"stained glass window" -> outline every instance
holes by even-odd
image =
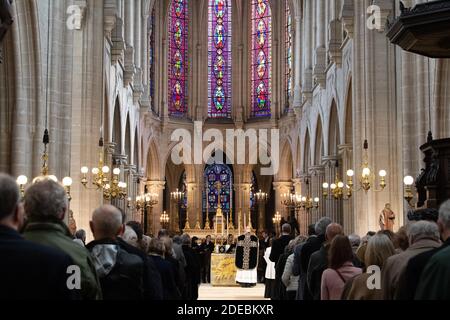
[[[231,118],[231,92],[232,86],[231,82],[232,66],[232,56],[231,52],[232,36],[232,26],[231,22],[232,16],[231,0],[209,0],[208,49],[208,116],[211,118]]]
[[[289,102],[292,95],[292,74],[293,62],[292,58],[293,46],[292,20],[291,13],[289,8],[288,1],[286,0],[286,28],[285,26],[286,32],[285,38],[286,44],[286,56],[285,77],[286,95],[285,108],[286,112],[289,108]]]
[[[252,108],[251,117],[271,117],[271,48],[272,34],[271,11],[268,0],[252,0],[252,6],[251,10],[252,16],[252,43],[251,60],[252,62],[251,95]]]
[[[153,8],[152,13],[149,18],[148,25],[149,30],[148,33],[149,40],[148,41],[149,48],[148,53],[149,53],[148,62],[148,75],[149,95],[151,99],[152,105],[152,109],[155,110],[155,71],[155,24],[156,26],[155,19],[156,19],[155,12],[155,8]]]
[[[232,202],[232,192],[233,178],[231,169],[227,165],[223,164],[213,164],[206,167],[204,177],[207,188],[208,193],[206,199],[204,197],[204,211],[206,211],[206,201],[208,201],[209,207],[209,213],[215,213],[217,209],[219,192],[218,187],[218,182],[220,182],[220,201],[223,213],[227,215],[230,211]]]
[[[184,117],[187,112],[187,89],[188,63],[188,0],[172,0],[169,13],[169,84],[168,88],[169,114],[174,117]]]

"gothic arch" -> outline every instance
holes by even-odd
[[[303,157],[303,172],[308,172],[308,171],[311,166],[311,149],[310,138],[309,129],[307,129],[305,136],[304,152]]]
[[[293,161],[292,150],[290,141],[287,138],[280,153],[280,165],[279,172],[276,179],[278,181],[290,181],[293,177]]]
[[[353,108],[352,87],[352,83],[351,79],[349,80],[348,89],[346,95],[346,101],[345,108],[344,119],[343,123],[346,125],[342,126],[344,140],[346,144],[352,144],[353,142]]]
[[[340,133],[339,116],[337,107],[335,101],[333,100],[330,111],[329,129],[328,132],[329,135],[328,140],[328,153],[330,156],[334,156],[338,154],[338,147],[340,144],[341,139],[340,138]]]
[[[149,144],[148,148],[147,161],[146,173],[147,179],[152,180],[158,181],[160,180],[162,175],[161,170],[161,165],[158,145],[154,138],[152,139]]]
[[[129,156],[128,157],[128,161],[129,165],[131,163],[132,153],[131,154],[132,148],[131,129],[130,117],[130,113],[128,111],[127,115],[125,127],[125,138],[124,147],[125,155]]]
[[[315,137],[314,148],[314,157],[313,161],[314,165],[321,165],[324,150],[324,141],[323,136],[322,121],[320,115],[319,115],[317,119],[316,133]]]
[[[121,110],[119,100],[117,97],[112,117],[112,126],[111,141],[116,144],[115,149],[115,153],[119,155],[122,151],[122,125]]]

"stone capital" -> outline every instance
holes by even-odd
[[[164,181],[151,180],[147,180],[146,183],[147,188],[148,186],[149,191],[154,192],[159,192],[165,189],[165,186],[166,182]]]
[[[116,154],[114,154],[112,155],[113,165],[120,166],[124,166],[128,165],[128,155]]]
[[[324,176],[325,172],[325,166],[321,165],[323,166],[313,166],[309,168],[310,175],[313,176]]]

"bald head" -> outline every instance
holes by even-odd
[[[326,239],[329,243],[330,242],[338,235],[343,235],[343,230],[342,226],[336,223],[330,223],[326,229]]]
[[[94,211],[90,224],[95,240],[99,240],[109,238],[114,239],[123,232],[122,214],[116,207],[109,205],[104,205]]]

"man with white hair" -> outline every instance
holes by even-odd
[[[440,206],[438,223],[444,245],[438,249],[434,251],[423,271],[420,278],[415,295],[415,300],[450,300],[450,230],[450,199]]]
[[[70,256],[76,265],[80,268],[81,274],[81,294],[83,299],[90,300],[102,299],[100,285],[92,259],[88,251],[73,241],[72,236],[68,228],[63,221],[65,216],[68,212],[68,200],[66,192],[61,185],[49,179],[44,179],[29,187],[25,193],[24,202],[25,209],[28,219],[26,228],[23,235],[27,240],[61,250]]]
[[[401,253],[388,258],[383,268],[383,274],[381,278],[383,279],[382,287],[383,299],[386,300],[392,300],[396,297],[398,288],[399,280],[402,274],[403,274],[410,259],[424,252],[440,247],[440,236],[438,227],[436,223],[425,221],[419,221],[408,226],[407,233],[409,241],[409,248]]]
[[[141,258],[122,249],[116,238],[123,233],[124,229],[121,212],[115,207],[110,205],[104,205],[94,211],[90,225],[91,230],[95,240],[88,244],[86,247],[91,253],[98,276],[99,276],[104,300],[140,300],[144,298],[143,281],[144,264]]]

